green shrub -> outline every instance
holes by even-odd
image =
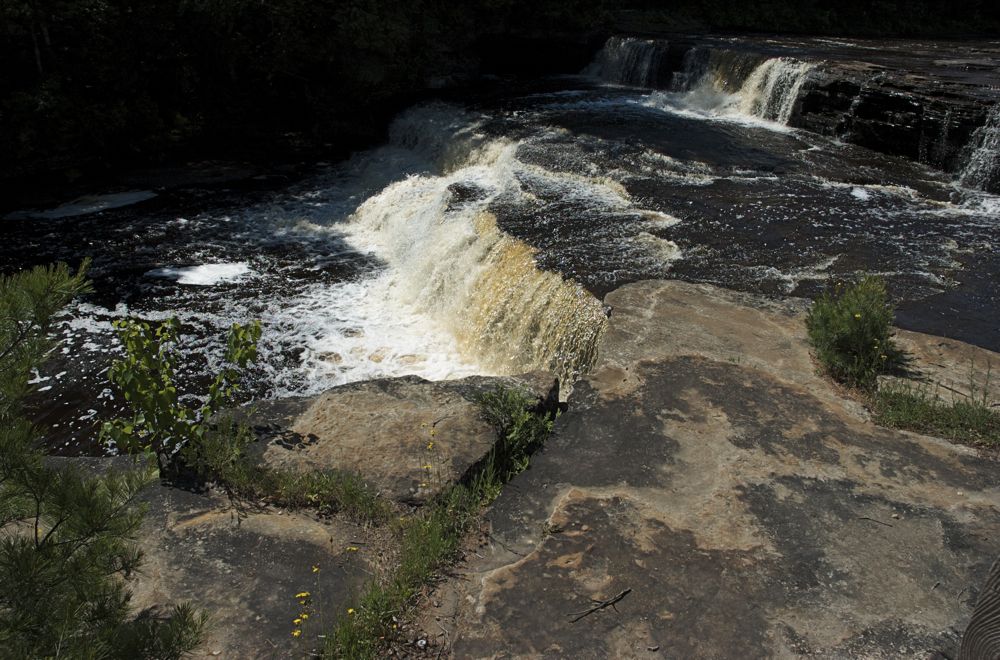
[[[175,383],[176,364],[179,357],[178,337],[179,325],[177,319],[170,319],[154,327],[144,321],[128,320],[116,321],[115,325],[125,350],[125,358],[114,362],[109,371],[109,379],[121,389],[132,411],[131,419],[116,419],[103,424],[101,435],[105,441],[113,441],[118,448],[126,453],[147,452],[155,455],[161,470],[168,468],[175,471],[183,465],[205,465],[209,459],[198,454],[205,449],[204,441],[210,432],[212,417],[231,401],[239,386],[240,377],[247,366],[256,359],[261,327],[257,321],[244,326],[237,323],[230,328],[224,360],[201,406],[193,408],[181,403]],[[212,448],[217,451],[226,447],[217,443]],[[210,461],[218,461],[221,457],[213,456]],[[235,451],[240,448],[235,445],[228,448]]]
[[[40,432],[22,416],[21,399],[29,390],[29,370],[39,367],[55,345],[48,335],[54,314],[76,295],[87,290],[83,267],[74,275],[64,265],[37,268],[0,279],[0,656],[11,658],[177,658],[198,645],[206,619],[187,606],[175,607],[166,618],[148,614],[132,617],[130,603],[131,596],[124,579],[136,570],[142,557],[134,541],[143,514],[135,499],[154,476],[150,467],[93,475],[71,466],[58,469],[47,465],[39,446]]]
[[[490,503],[498,496],[503,486],[514,476],[527,468],[532,454],[543,444],[552,429],[553,421],[548,415],[539,414],[533,411],[534,405],[530,397],[523,392],[512,388],[499,387],[482,395],[478,399],[484,417],[496,430],[498,440],[473,477],[473,490],[480,495],[483,504]]]
[[[293,508],[313,508],[322,513],[340,512],[362,523],[383,520],[390,516],[388,504],[368,487],[359,476],[332,470],[305,473],[277,470],[259,464],[247,456],[246,448],[257,439],[248,425],[236,421],[226,409],[232,406],[244,370],[256,357],[261,328],[258,321],[247,325],[234,324],[229,331],[224,362],[211,385],[203,405],[193,409],[180,402],[175,384],[175,373],[179,356],[178,323],[172,319],[157,326],[129,319],[116,324],[125,349],[125,358],[114,363],[109,373],[111,381],[119,386],[131,408],[131,417],[107,422],[101,431],[105,439],[114,441],[122,451],[155,453],[161,469],[166,468],[174,474],[186,469],[202,480],[212,482],[225,489],[233,500],[268,501],[273,504]]]
[[[813,303],[806,320],[808,335],[820,364],[833,378],[850,386],[866,390],[873,390],[878,376],[901,364],[904,354],[893,344],[891,328],[894,311],[888,300],[884,281],[880,277],[866,276],[847,286],[839,285],[831,292],[827,292]]]

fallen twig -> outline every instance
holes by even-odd
[[[620,601],[632,591],[632,588],[627,588],[617,595],[610,599],[602,601],[595,601],[596,604],[592,607],[584,611],[571,614],[567,616],[576,616],[569,623],[574,623],[593,613],[610,606],[613,606]]]
[[[867,520],[884,526],[891,527],[894,525],[869,517],[862,516],[857,518],[860,520]]]

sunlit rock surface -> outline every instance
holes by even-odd
[[[271,437],[263,452],[264,461],[271,467],[296,471],[337,470],[358,474],[381,494],[397,501],[420,504],[443,492],[462,479],[471,468],[485,458],[496,442],[496,431],[485,419],[477,397],[501,385],[526,391],[543,405],[553,405],[558,402],[558,386],[553,375],[541,372],[508,379],[476,377],[455,381],[432,382],[413,377],[374,380],[335,388],[315,398],[283,404],[295,406],[296,412],[274,424],[275,419],[266,413],[261,417],[273,423],[264,432]]]
[[[431,599],[442,606],[425,612],[424,629],[437,639],[445,627],[455,657],[649,657],[656,651],[664,657],[922,657],[936,651],[955,651],[982,582],[996,554],[1000,535],[1000,476],[995,461],[938,439],[880,428],[866,421],[863,410],[816,373],[808,355],[800,307],[678,282],[644,282],[623,287],[605,298],[613,310],[597,369],[578,384],[552,439],[525,473],[514,479],[493,507],[482,546],[467,554],[459,579],[450,580]],[[939,370],[960,371],[969,351],[1000,364],[1000,356],[979,349],[945,350],[941,342],[907,335],[918,361],[932,354]],[[573,622],[581,612],[631,589],[620,601]]]

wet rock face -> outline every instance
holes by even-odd
[[[860,64],[833,63],[824,65],[814,72],[803,88],[798,107],[790,122],[792,126],[831,136],[880,152],[902,156],[948,172],[959,172],[968,156],[966,149],[975,130],[986,122],[988,107],[960,86],[944,84],[921,76],[887,72],[876,67]]]
[[[457,381],[431,382],[415,377],[373,380],[335,388],[313,399],[299,402],[293,415],[288,415],[264,450],[263,459],[271,467],[301,471],[332,469],[358,473],[380,493],[401,502],[420,504],[442,492],[458,481],[491,450],[496,439],[496,431],[484,420],[477,396],[500,385],[520,388],[536,396],[541,405],[552,405],[558,401],[558,387],[552,374],[535,373],[511,379],[473,377]]]
[[[644,282],[618,289],[605,299],[613,309],[598,368],[577,386],[549,444],[503,493],[489,514],[491,543],[464,567],[465,579],[448,583],[434,599],[449,605],[432,612],[451,633],[455,657],[498,657],[498,649],[514,657],[649,657],[655,648],[666,657],[921,657],[939,651],[954,654],[1000,539],[1000,474],[995,463],[967,449],[922,436],[879,428],[864,420],[864,411],[843,399],[809,362],[800,308],[699,286],[673,282]],[[574,622],[578,615],[629,590],[623,598]],[[940,369],[951,353],[928,342]],[[908,344],[921,351],[921,341],[910,335]]]

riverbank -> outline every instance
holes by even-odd
[[[422,630],[448,657],[495,657],[499,652],[528,657],[554,653],[584,658],[617,657],[929,656],[938,651],[952,658],[995,554],[1000,525],[1000,479],[994,458],[938,439],[875,427],[863,407],[816,373],[805,339],[801,308],[679,282],[641,282],[624,287],[605,298],[613,310],[597,367],[578,384],[550,442],[525,473],[514,479],[488,514],[484,533],[455,570],[423,601]],[[972,359],[983,368],[1000,355],[930,336],[902,333],[918,365],[931,365],[930,379],[962,378]],[[1000,402],[1000,391],[994,383],[990,401]]]
[[[755,656],[951,654],[957,647],[1000,536],[1000,481],[994,456],[940,440],[876,427],[862,405],[816,372],[805,338],[803,300],[781,301],[680,282],[646,281],[619,288],[604,299],[612,311],[597,367],[578,382],[547,443],[468,532],[452,560],[416,595],[417,611],[400,610],[378,646],[404,657],[493,657],[502,652],[525,656],[555,653],[578,657]],[[391,525],[360,522],[346,514],[254,506],[237,509],[221,493],[194,493],[158,486],[147,496],[153,508],[141,538],[150,559],[135,583],[138,607],[191,599],[218,613],[200,655],[298,657],[323,647],[336,622],[362,613],[365,586],[390,578],[400,557]],[[415,516],[468,474],[495,441],[474,400],[495,385],[525,388],[551,408],[559,398],[548,375],[428,383],[413,379],[387,379],[337,388],[317,398],[277,403],[258,411],[259,446],[251,451],[267,464],[302,469],[354,469],[405,517]],[[901,331],[899,339],[928,380],[959,389],[970,365],[1000,364],[1000,355],[941,338]],[[1000,386],[985,382],[991,402],[1000,403]]]

